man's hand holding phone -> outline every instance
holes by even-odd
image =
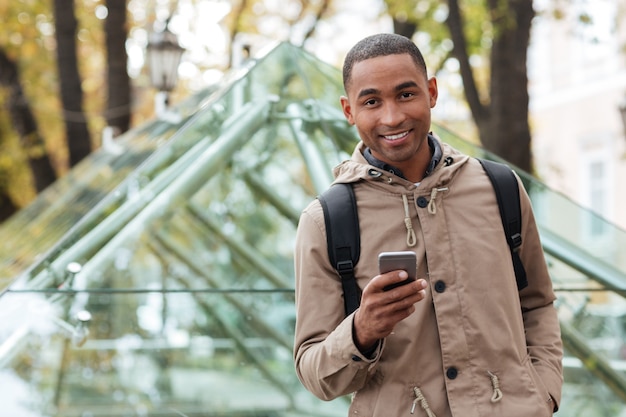
[[[386,337],[392,332],[396,324],[411,315],[415,310],[415,304],[425,298],[425,291],[427,284],[424,279],[416,279],[416,256],[414,252],[388,252],[379,254],[379,274],[370,281],[363,290],[361,305],[354,318],[355,341],[358,347],[363,351],[374,345],[377,341]]]
[[[406,280],[386,285],[383,289],[385,291],[407,284],[412,281],[415,281],[416,277],[417,265],[416,254],[412,251],[401,251],[399,252],[383,252],[379,254],[378,260],[379,272],[381,275],[392,271],[401,270],[405,271],[408,275]]]

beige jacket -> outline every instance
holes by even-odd
[[[377,254],[383,251],[414,250],[418,255],[418,276],[430,282],[426,299],[418,303],[414,314],[397,325],[393,333],[380,343],[373,359],[365,358],[354,345],[352,335],[353,315],[345,317],[340,279],[328,260],[323,212],[317,199],[303,211],[298,228],[295,255],[297,313],[294,356],[297,373],[304,386],[321,399],[327,400],[353,393],[350,416],[505,417],[539,417],[552,415],[560,400],[562,381],[562,349],[559,324],[553,302],[555,298],[528,197],[520,183],[523,219],[523,239],[520,255],[528,275],[529,286],[518,293],[509,249],[506,242],[492,185],[478,162],[442,143],[443,158],[435,170],[418,185],[368,165],[362,155],[363,145],[359,144],[350,160],[335,168],[336,182],[353,183],[357,201],[361,235],[361,255],[355,271],[361,289],[377,274]],[[418,242],[412,247],[407,244],[412,228]],[[408,227],[405,221],[406,211],[411,221]]]

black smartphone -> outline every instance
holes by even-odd
[[[398,251],[396,252],[384,252],[380,253],[378,258],[379,272],[381,274],[396,270],[403,270],[407,272],[408,278],[403,281],[383,287],[384,292],[389,290],[416,280],[417,268],[417,264],[416,253],[412,251]]]

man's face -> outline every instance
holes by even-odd
[[[349,123],[355,125],[362,141],[369,147],[376,158],[399,168],[403,171],[409,171],[416,163],[430,160],[430,151],[428,145],[424,145],[430,128],[431,116],[431,108],[435,106],[437,97],[437,84],[434,78],[428,79],[408,54],[396,54],[368,59],[355,64],[352,70],[352,76],[347,89],[347,97],[342,97],[341,102],[344,113]]]

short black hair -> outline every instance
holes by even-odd
[[[388,33],[380,33],[366,37],[353,46],[347,54],[344,62],[343,71],[343,80],[344,88],[347,89],[348,85],[351,80],[352,70],[356,63],[369,59],[384,56],[399,54],[409,54],[414,61],[418,68],[422,70],[425,76],[427,76],[427,71],[425,61],[418,47],[407,37],[400,35]]]

